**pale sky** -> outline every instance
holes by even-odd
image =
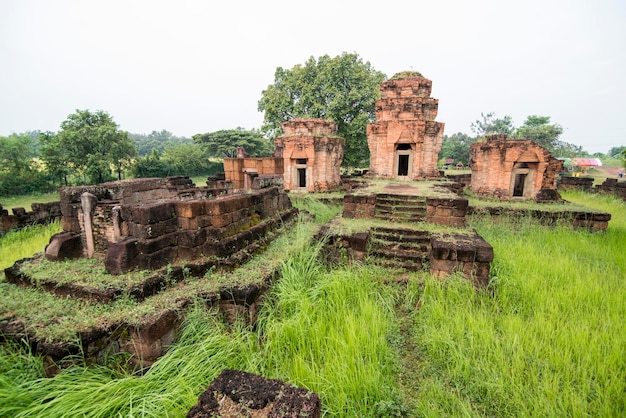
[[[206,1],[194,0],[0,0],[0,136],[34,130],[58,131],[61,123],[77,109],[105,110],[124,131],[146,134],[164,129],[180,137],[238,127],[259,129],[263,116],[256,108],[263,90],[273,83],[275,69],[304,64],[309,57],[355,53],[388,76],[407,70],[419,71],[434,82],[432,96],[440,100],[437,121],[446,123],[445,134],[471,133],[470,126],[482,113],[495,112],[497,116],[511,115],[517,127],[531,114],[546,115],[566,129],[561,139],[583,147],[586,151],[606,153],[612,147],[626,145],[626,0],[495,0],[363,1],[321,0],[311,1],[255,0]]]

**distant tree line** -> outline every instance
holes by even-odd
[[[61,186],[95,184],[130,177],[162,177],[176,175],[198,176],[214,174],[223,170],[222,157],[233,155],[237,145],[244,145],[254,152],[256,142],[262,145],[257,152],[268,152],[270,142],[255,131],[246,131],[241,128],[196,135],[194,139],[177,137],[167,131],[154,131],[149,135],[131,134],[121,130],[108,113],[101,111],[78,110],[62,122],[59,132],[42,132],[36,131],[0,137],[0,196],[14,195],[52,191]]]

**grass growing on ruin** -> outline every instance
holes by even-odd
[[[419,415],[444,416],[460,415],[519,416],[623,416],[626,411],[626,363],[623,358],[626,351],[626,285],[626,253],[623,246],[626,241],[625,204],[610,197],[568,193],[566,198],[615,215],[606,233],[590,233],[569,228],[547,228],[518,222],[514,224],[494,223],[488,218],[473,219],[472,224],[484,238],[494,246],[495,258],[492,268],[493,277],[489,290],[476,292],[466,281],[455,278],[442,281],[427,279],[422,287],[410,286],[405,297],[422,307],[413,314],[413,338],[419,351],[420,367],[420,383],[413,388],[416,393],[415,411]]]
[[[490,288],[477,292],[468,281],[456,276],[441,281],[427,274],[411,275],[405,291],[381,285],[389,272],[372,266],[342,266],[330,272],[316,264],[316,246],[304,245],[296,249],[299,238],[292,235],[268,248],[268,256],[237,279],[243,280],[266,265],[279,264],[280,251],[292,251],[282,265],[282,278],[273,286],[256,331],[237,326],[225,328],[215,313],[197,306],[187,318],[184,334],[172,349],[144,376],[132,376],[113,367],[76,367],[50,379],[41,379],[41,362],[25,350],[4,346],[0,353],[0,416],[183,416],[197,401],[197,396],[224,367],[235,368],[285,380],[318,392],[327,416],[439,416],[624,416],[626,411],[626,288],[624,281],[626,274],[626,204],[609,196],[569,192],[563,198],[613,215],[606,233],[590,233],[565,227],[545,228],[524,220],[492,222],[489,218],[473,218],[471,224],[495,249]],[[394,303],[403,309],[394,314]]]
[[[13,265],[17,261],[24,258],[32,257],[35,253],[43,251],[51,236],[61,231],[60,222],[55,222],[48,225],[38,225],[28,226],[19,230],[11,231],[0,237],[0,269],[4,269]],[[4,272],[1,276],[4,277]]]
[[[240,326],[224,327],[216,313],[197,305],[187,317],[183,333],[178,342],[144,376],[133,376],[112,367],[73,367],[50,379],[35,378],[31,372],[0,380],[0,416],[29,417],[88,416],[99,417],[122,416],[183,416],[197,401],[197,397],[224,368],[233,368],[258,373],[271,378],[279,378],[315,391],[321,396],[324,412],[330,416],[371,416],[397,410],[396,401],[398,397],[393,387],[396,357],[386,341],[394,327],[393,306],[393,293],[385,290],[380,283],[379,276],[384,275],[384,270],[371,270],[361,267],[329,272],[319,266],[317,259],[318,246],[307,246],[283,263],[280,283],[272,289],[257,332]],[[22,364],[37,366],[32,356],[23,353]]]
[[[23,265],[21,271],[29,275],[35,282],[50,281],[59,285],[71,283],[76,283],[99,289],[126,289],[135,284],[142,282],[147,278],[155,274],[155,272],[147,270],[136,270],[120,275],[112,275],[107,272],[102,260],[94,258],[93,259],[81,258],[73,260],[58,261],[49,261],[44,258],[39,258]]]

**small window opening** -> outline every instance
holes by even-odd
[[[399,150],[411,150],[411,144],[398,144],[396,149]]]
[[[296,159],[296,164],[307,164],[307,159],[305,158],[298,158],[300,159]]]

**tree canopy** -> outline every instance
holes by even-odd
[[[445,135],[443,139],[442,149],[441,147],[440,157],[445,158],[450,158],[454,159],[455,163],[461,162],[465,165],[467,165],[469,161],[469,146],[477,140],[464,133],[459,132],[449,136]]]
[[[72,114],[61,124],[61,129],[57,135],[46,134],[42,136],[42,157],[47,165],[58,169],[60,158],[64,162],[71,172],[83,177],[89,177],[91,181],[98,183],[111,179],[112,167],[116,170],[120,179],[123,169],[129,166],[133,158],[137,155],[134,142],[130,139],[127,132],[120,131],[110,115],[103,111],[90,112],[89,110],[78,110]]]
[[[152,150],[156,149],[159,153],[163,153],[167,147],[175,146],[181,144],[188,144],[192,142],[192,138],[178,137],[166,130],[156,131],[153,130],[149,135],[141,134],[136,134],[130,133],[129,135],[136,145],[138,155],[143,156],[151,155]]]
[[[492,134],[504,134],[509,135],[513,133],[515,128],[514,127],[512,117],[506,114],[503,118],[496,118],[495,113],[491,112],[486,114],[481,113],[481,119],[477,120],[470,125],[471,130],[479,137]]]
[[[273,151],[273,142],[265,137],[257,130],[248,130],[238,127],[237,129],[229,130],[223,130],[202,134],[197,134],[192,137],[194,142],[203,146],[209,156],[222,158],[227,157],[232,158],[236,156],[236,151],[237,147],[244,147],[247,153],[253,157],[261,157],[270,155]]]
[[[7,137],[0,137],[0,195],[4,195],[21,194],[48,189],[48,179],[46,173],[42,172],[41,168],[36,160],[38,144],[34,137],[39,133],[28,132],[21,134],[13,134]]]
[[[317,58],[312,57],[303,65],[297,65],[289,70],[280,67],[276,68],[274,83],[264,90],[258,105],[259,110],[265,112],[262,133],[271,138],[280,135],[280,123],[295,118],[321,118],[333,121],[338,124],[338,135],[346,139],[343,166],[367,166],[369,158],[369,151],[366,138],[366,124],[375,120],[375,103],[380,96],[379,85],[386,79],[386,75],[374,69],[369,62],[364,62],[356,53],[345,53],[333,58],[326,55]]]
[[[563,128],[557,124],[550,124],[550,117],[545,116],[529,115],[523,125],[518,128],[515,133],[514,138],[525,139],[529,139],[553,153],[560,147],[559,140],[560,135],[563,133]]]

